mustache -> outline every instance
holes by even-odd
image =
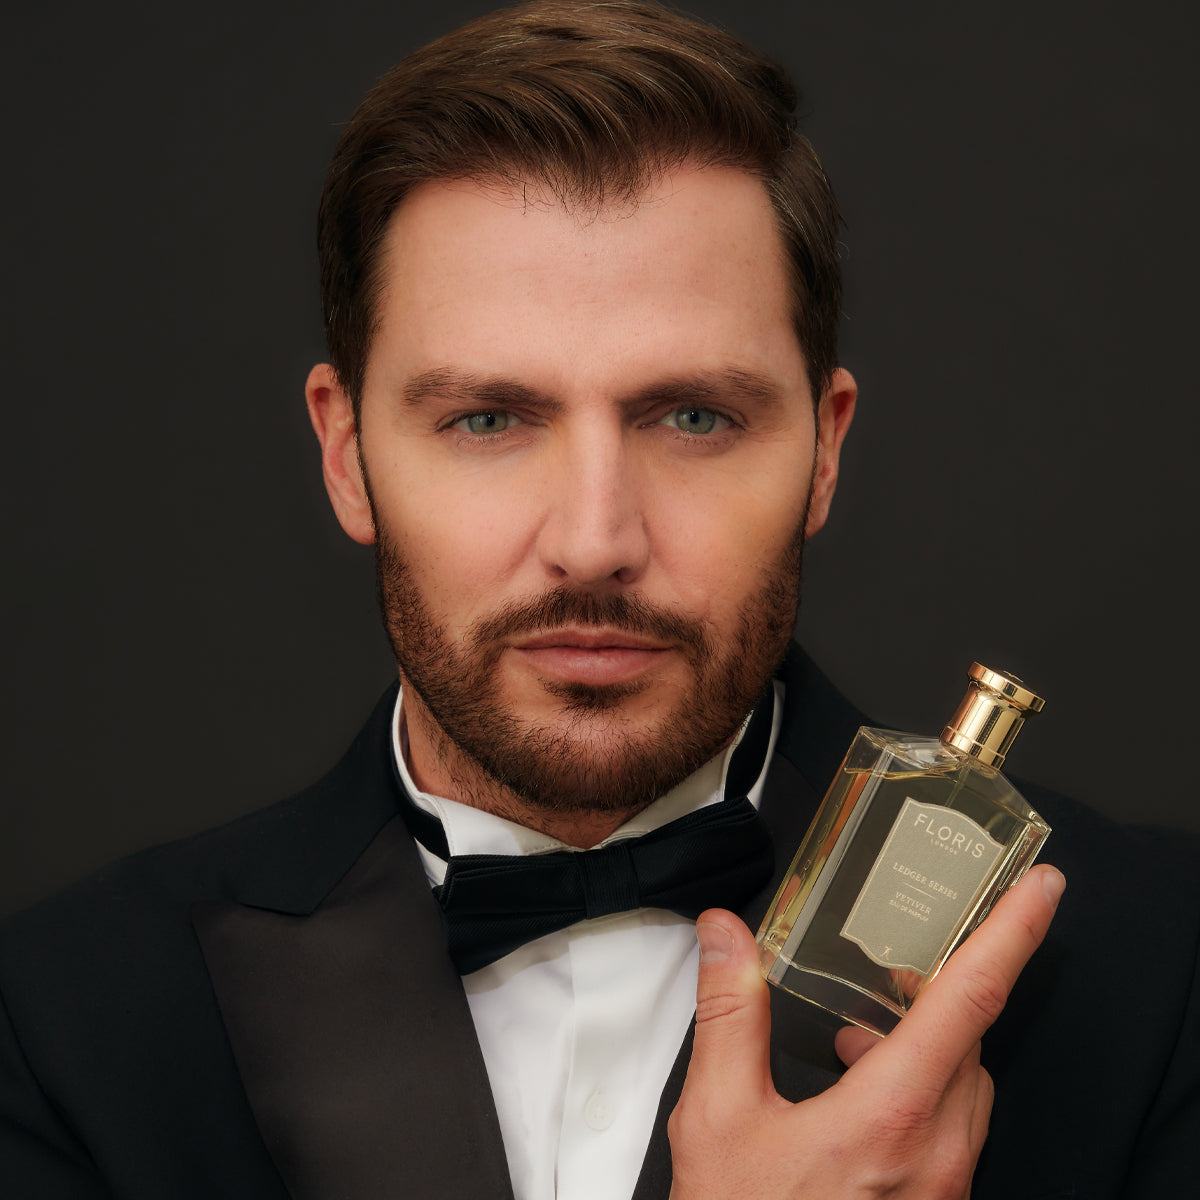
[[[683,617],[665,607],[651,604],[635,593],[600,593],[582,592],[560,585],[535,599],[510,601],[472,626],[467,640],[479,649],[506,636],[535,633],[567,625],[602,626],[679,644],[701,654],[707,645],[703,622]]]

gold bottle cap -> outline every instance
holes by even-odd
[[[963,700],[940,736],[943,742],[977,758],[985,764],[999,769],[1027,716],[1042,709],[1044,700],[1026,687],[1017,676],[992,670],[974,662],[968,672],[971,683]]]

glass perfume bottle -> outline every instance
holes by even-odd
[[[860,728],[759,930],[760,964],[766,980],[853,1023],[883,1034],[893,1029],[956,946],[980,922],[1000,896],[1029,868],[1051,829],[998,770],[1025,718],[1045,703],[1017,678],[973,663],[967,694],[939,739],[868,727]]]

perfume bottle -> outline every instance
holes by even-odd
[[[860,728],[759,930],[760,966],[768,981],[853,1023],[883,1034],[895,1027],[959,942],[981,921],[999,897],[1028,869],[1051,830],[999,771],[1025,718],[1045,703],[1017,678],[973,663],[967,694],[939,739],[868,727]]]

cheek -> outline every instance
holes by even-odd
[[[655,561],[666,579],[678,590],[680,601],[693,611],[720,623],[739,612],[747,596],[755,592],[765,576],[786,555],[802,525],[808,492],[806,475],[790,473],[775,487],[754,486],[746,473],[740,473],[730,486],[719,486],[710,479],[709,486],[675,490],[658,508]]]
[[[471,480],[450,485],[446,480],[426,479],[407,489],[393,488],[387,497],[378,499],[387,532],[412,570],[427,603],[444,614],[474,614],[494,604],[525,557],[531,537],[528,505],[515,504],[496,487],[473,486]]]

